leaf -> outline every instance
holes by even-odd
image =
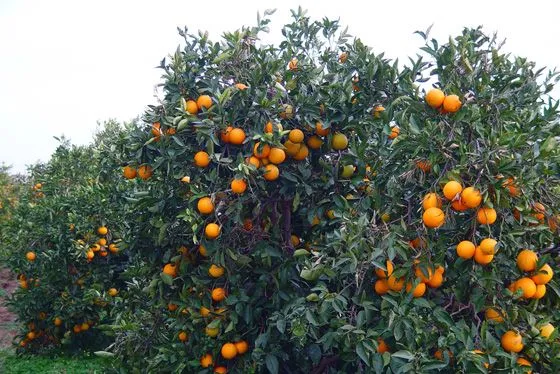
[[[409,351],[405,350],[401,350],[396,352],[391,355],[392,357],[399,358],[409,361],[413,359],[414,358],[413,354]]]
[[[115,355],[115,354],[110,352],[104,351],[97,351],[93,353],[96,354],[94,355],[101,357],[109,358],[110,357],[114,357]]]
[[[369,355],[368,355],[364,346],[363,341],[360,341],[356,346],[356,352],[362,361],[367,364],[369,363]]]
[[[279,370],[279,363],[277,357],[271,354],[267,354],[265,358],[265,363],[269,373],[273,374],[277,374]]]

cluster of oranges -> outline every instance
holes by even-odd
[[[238,356],[245,354],[249,348],[247,341],[242,340],[235,342],[228,342],[223,344],[220,350],[220,353],[223,359],[227,360],[231,360]],[[211,367],[214,363],[214,359],[211,353],[206,353],[201,357],[200,361],[200,365],[204,368]],[[224,374],[227,373],[227,368],[224,366],[220,366],[214,365],[214,373]]]
[[[441,114],[451,113],[455,113],[461,108],[462,104],[460,99],[456,94],[449,95],[445,95],[443,91],[439,89],[430,89],[425,96],[425,100],[428,105],[433,108],[439,110]]]
[[[108,235],[109,231],[106,226],[99,226],[96,233],[100,236],[96,243],[92,244],[89,248],[86,253],[86,258],[88,262],[92,262],[96,255],[98,255],[101,257],[107,257],[109,253],[113,254],[117,254],[119,251],[118,245],[115,243],[108,243]],[[82,240],[78,240],[78,244],[85,244]]]
[[[439,288],[443,283],[444,279],[443,277],[445,270],[442,266],[437,266],[435,269],[429,266],[424,268],[420,266],[418,260],[415,262],[414,271],[416,279],[414,282],[407,282],[405,286],[405,277],[395,277],[394,272],[394,265],[391,260],[387,260],[386,265],[386,270],[379,268],[375,268],[375,273],[378,278],[374,285],[374,289],[377,294],[382,295],[386,294],[390,290],[396,292],[400,292],[404,289],[414,297],[416,298],[424,296],[427,289],[427,286],[431,288]]]

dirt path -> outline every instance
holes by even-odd
[[[0,348],[8,347],[12,344],[12,339],[15,334],[15,322],[16,316],[9,312],[4,302],[3,296],[11,294],[17,286],[17,282],[12,274],[7,269],[0,269],[0,344]]]

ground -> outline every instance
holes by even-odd
[[[11,273],[5,269],[0,269],[0,345],[0,349],[10,347],[15,333],[15,315],[9,312],[5,303],[5,297],[13,292],[17,286],[17,282]]]

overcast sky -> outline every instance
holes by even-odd
[[[420,38],[411,34],[416,30],[424,30],[433,23],[432,36],[444,41],[448,36],[457,34],[463,27],[483,25],[487,32],[498,31],[501,37],[507,38],[506,50],[533,60],[540,66],[560,66],[558,17],[560,5],[553,1],[534,1],[527,3],[471,0],[467,2],[432,1],[426,2],[393,0],[385,2],[365,1],[266,1],[181,1],[103,0],[89,1],[67,0],[0,0],[0,163],[13,165],[13,172],[24,172],[27,165],[39,160],[46,161],[57,145],[52,136],[65,135],[78,144],[88,143],[99,121],[114,118],[121,121],[129,120],[142,113],[146,105],[153,103],[154,86],[159,82],[160,72],[154,68],[162,58],[174,51],[181,40],[176,31],[176,26],[188,26],[190,31],[207,30],[214,40],[223,32],[254,24],[257,12],[270,8],[278,9],[272,20],[270,40],[279,40],[281,26],[289,20],[290,9],[302,4],[312,18],[340,18],[342,23],[349,26],[349,32],[359,37],[378,53],[384,51],[389,58],[413,56],[422,43]]]

